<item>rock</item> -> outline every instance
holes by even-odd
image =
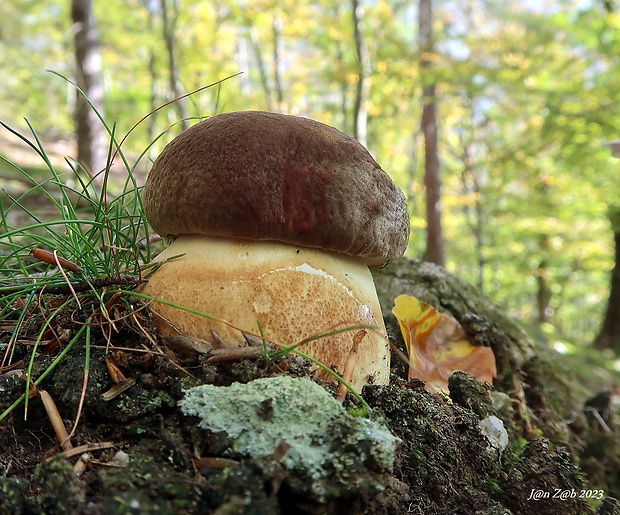
[[[489,446],[487,448],[488,452],[493,456],[499,458],[508,445],[509,441],[508,433],[507,432],[502,421],[494,415],[485,418],[478,423],[480,428],[487,438],[489,442]]]

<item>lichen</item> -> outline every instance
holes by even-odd
[[[228,387],[204,385],[185,391],[185,398],[180,402],[183,414],[200,417],[199,427],[213,433],[223,433],[231,440],[234,453],[256,459],[270,458],[282,443],[290,447],[280,461],[287,469],[301,471],[308,479],[319,480],[329,474],[335,474],[339,478],[348,471],[359,471],[364,468],[373,472],[392,472],[398,440],[383,425],[371,420],[352,416],[322,387],[308,379],[281,376],[272,378],[258,379],[247,384],[236,383]]]

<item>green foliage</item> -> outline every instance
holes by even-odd
[[[606,209],[618,193],[613,162],[600,143],[617,137],[612,128],[619,117],[618,103],[604,100],[617,95],[618,79],[613,69],[602,64],[613,58],[597,39],[588,36],[591,26],[577,21],[601,14],[594,8],[580,13],[548,15],[506,5],[490,12],[494,17],[487,21],[485,35],[473,28],[460,41],[468,47],[470,58],[457,69],[464,75],[452,75],[453,82],[443,86],[453,97],[446,101],[443,114],[445,154],[449,155],[445,186],[449,252],[454,257],[449,268],[480,286],[524,321],[537,320],[541,278],[550,290],[546,321],[556,326],[554,337],[589,342],[595,334],[605,301],[608,278],[613,256]],[[485,264],[481,273],[479,263]]]
[[[139,273],[139,266],[145,262],[150,250],[139,188],[130,168],[121,192],[111,200],[107,200],[107,188],[100,189],[95,181],[78,165],[70,165],[70,175],[59,173],[47,155],[45,148],[33,126],[29,125],[32,136],[32,141],[1,122],[4,128],[24,141],[41,159],[48,171],[49,178],[40,182],[16,164],[2,157],[4,162],[19,172],[31,187],[16,198],[9,196],[1,205],[2,222],[0,270],[7,285],[14,285],[17,277],[29,277],[31,270],[40,269],[40,262],[28,262],[28,256],[33,248],[41,248],[56,252],[62,257],[79,265],[82,269],[82,278]],[[28,206],[33,198],[38,202],[49,202],[58,218],[46,219],[37,209]],[[58,271],[55,276],[45,275],[44,284],[51,286],[64,283],[65,279]],[[13,211],[19,211],[31,220],[24,225],[23,220],[18,227],[11,224]],[[119,148],[110,146],[110,159],[116,154],[121,160],[125,160],[123,153]],[[110,129],[111,141],[115,141],[114,129]],[[39,279],[38,288],[42,286]]]
[[[111,297],[103,289],[111,285],[130,289],[140,282],[142,266],[149,260],[152,253],[138,185],[134,174],[116,138],[115,127],[105,126],[110,135],[109,162],[117,158],[126,165],[127,177],[114,198],[108,199],[107,181],[110,170],[106,168],[103,179],[90,176],[78,165],[68,161],[69,173],[61,173],[53,163],[37,131],[28,121],[31,136],[25,137],[1,121],[2,128],[23,142],[40,160],[47,179],[38,179],[9,159],[0,156],[5,167],[13,170],[29,187],[16,197],[5,191],[0,206],[0,319],[16,320],[8,346],[4,351],[4,360],[12,354],[17,340],[27,333],[34,335],[34,345],[26,368],[26,392],[0,414],[0,421],[24,400],[27,406],[31,385],[38,385],[56,366],[78,341],[84,341],[86,347],[85,382],[88,375],[91,337],[91,326],[114,325],[108,308]],[[32,377],[37,349],[50,330],[60,342],[61,319],[67,315],[77,328],[68,330],[69,340],[62,350],[38,377]],[[134,165],[139,164],[143,152]]]

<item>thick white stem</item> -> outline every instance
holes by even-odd
[[[266,337],[286,345],[294,344],[306,338],[349,326],[370,325],[378,327],[368,332],[359,345],[356,365],[351,381],[356,390],[368,383],[385,384],[389,383],[389,347],[380,308],[371,274],[363,261],[346,255],[272,242],[260,242],[198,236],[182,236],[156,258],[157,262],[166,261],[149,279],[142,292],[149,295],[208,313],[218,318],[226,320],[245,332],[258,334],[260,325]],[[212,328],[232,347],[246,344],[240,331],[215,321],[155,302],[152,308],[186,335],[212,341]],[[354,329],[303,345],[300,349],[342,374],[356,335],[361,329]]]

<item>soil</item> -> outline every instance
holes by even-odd
[[[265,458],[253,458],[236,451],[235,442],[198,427],[198,418],[185,415],[179,406],[184,390],[201,384],[224,386],[283,375],[308,378],[313,366],[295,355],[272,364],[261,358],[211,365],[190,338],[165,339],[157,334],[147,309],[122,312],[114,332],[108,326],[92,329],[88,361],[83,337],[38,386],[52,397],[69,432],[80,407],[86,362],[89,376],[81,416],[71,440],[74,450],[61,448],[40,397],[29,398],[26,417],[23,402],[0,422],[0,514],[108,514],[113,513],[238,514],[361,514],[620,514],[620,435],[613,391],[595,391],[576,378],[561,356],[531,339],[488,300],[441,268],[417,261],[403,260],[377,274],[376,282],[389,334],[396,346],[404,346],[390,311],[393,297],[406,292],[450,313],[466,328],[471,342],[492,347],[498,361],[498,375],[492,389],[461,372],[451,376],[450,397],[428,392],[420,380],[406,381],[406,365],[394,355],[391,385],[367,385],[360,393],[373,411],[366,414],[356,399],[349,395],[344,405],[349,412],[382,421],[399,440],[393,466],[381,469],[364,457],[363,449],[345,449],[347,427],[331,426],[333,453],[356,453],[363,458],[350,468],[326,467],[319,477],[330,487],[318,495],[312,478],[284,465],[284,448]],[[0,374],[0,413],[25,392],[24,371],[32,348],[19,344],[12,361],[27,360],[17,371]],[[479,422],[493,415],[502,420],[510,440],[503,453],[492,447]],[[53,327],[57,332],[75,334],[93,306],[84,305],[82,311],[64,314]],[[47,353],[38,352],[32,375],[37,378],[58,355],[61,346]],[[113,377],[130,386],[108,401],[106,391],[120,389]],[[0,344],[6,349],[11,333],[8,327],[0,336]],[[105,356],[117,366],[123,376],[111,375]],[[308,406],[308,418],[321,413],[316,407]],[[333,385],[324,385],[334,395]]]

